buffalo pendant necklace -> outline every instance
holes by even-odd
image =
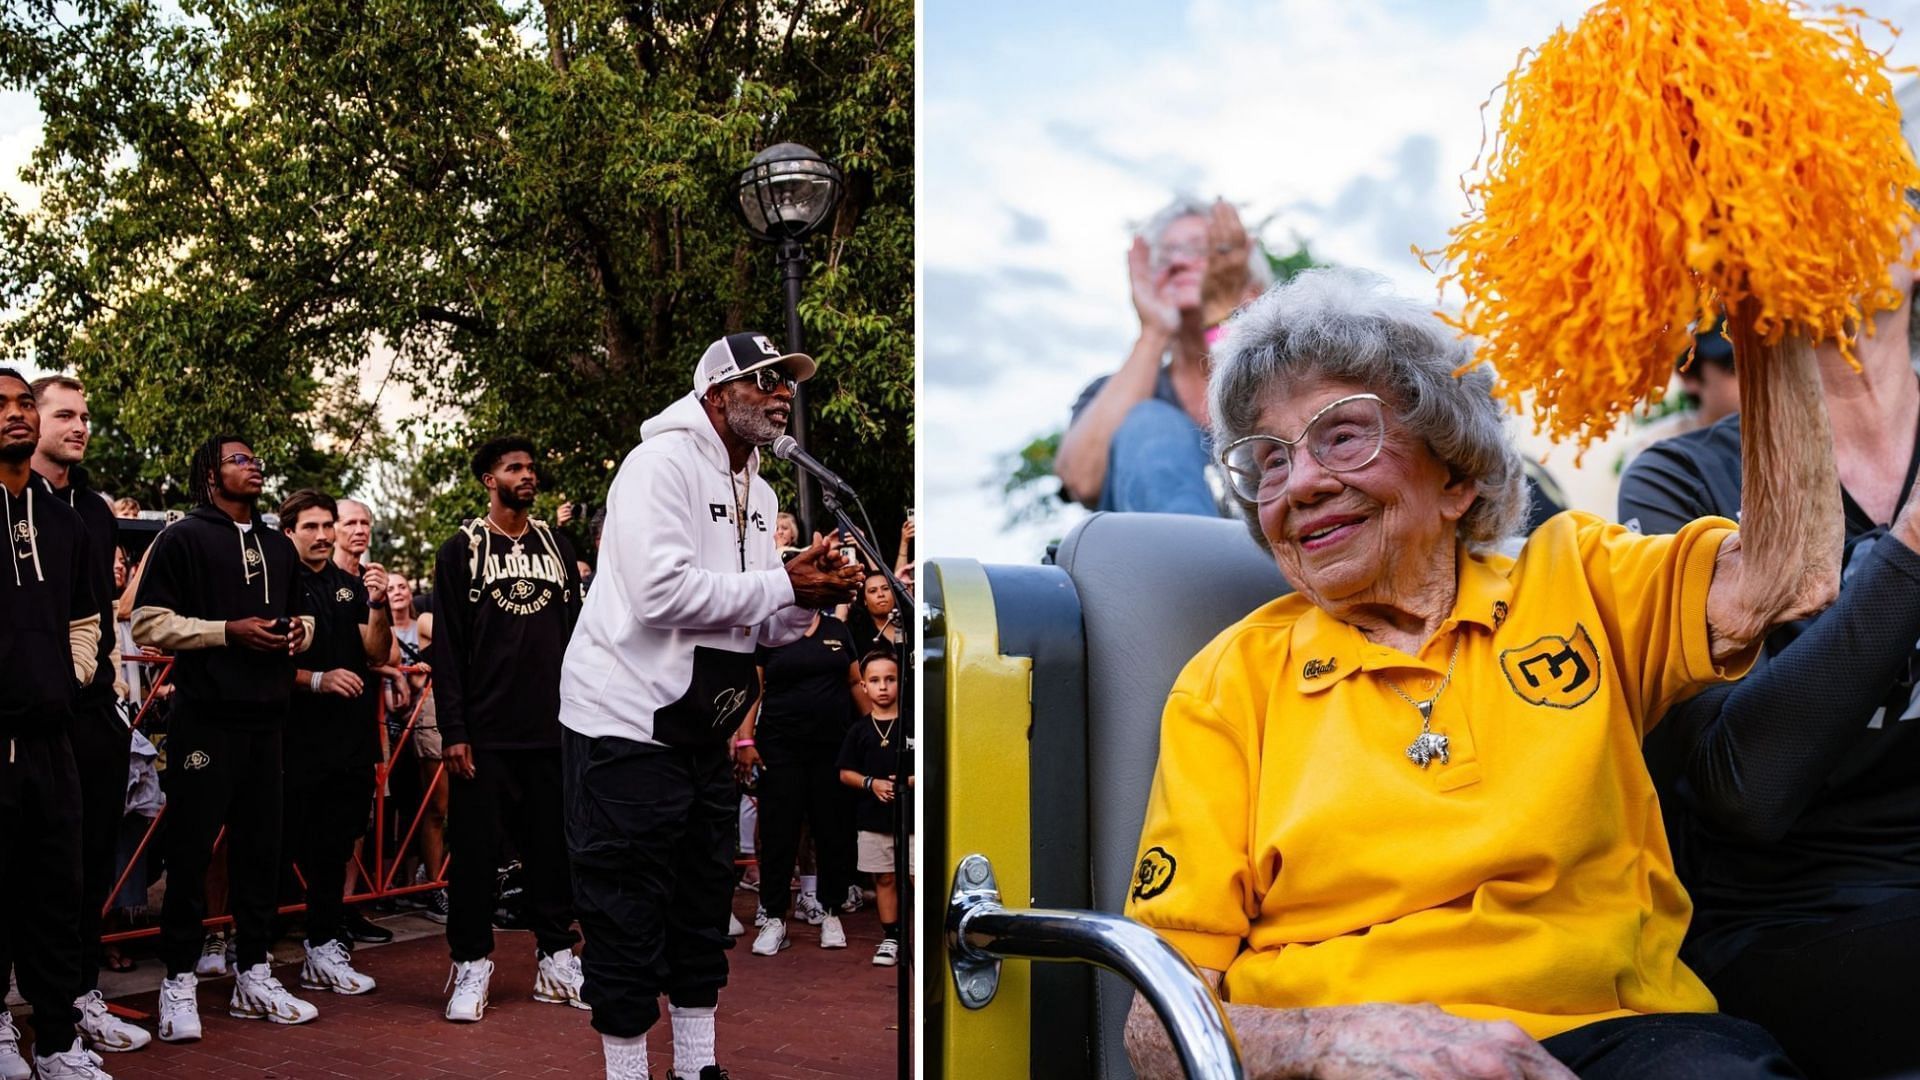
[[[1435,756],[1444,764],[1450,763],[1448,737],[1442,733],[1436,733],[1431,730],[1431,721],[1434,705],[1450,683],[1460,645],[1460,638],[1456,637],[1451,653],[1447,670],[1439,686],[1432,695],[1423,701],[1416,701],[1391,679],[1382,676],[1382,681],[1397,694],[1416,708],[1421,717],[1421,730],[1417,737],[1404,751],[1407,758],[1418,767],[1424,769]]]

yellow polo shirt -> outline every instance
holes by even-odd
[[[1184,668],[1170,695],[1127,914],[1158,931],[1198,966],[1224,971],[1228,1001],[1276,1007],[1429,1002],[1468,1019],[1509,1019],[1538,1039],[1606,1018],[1645,1013],[1713,1011],[1711,992],[1677,957],[1692,907],[1677,879],[1640,741],[1672,702],[1746,669],[1717,669],[1710,656],[1705,610],[1716,554],[1733,523],[1703,518],[1671,536],[1643,536],[1572,511],[1543,524],[1517,558],[1461,553],[1455,609],[1416,657],[1375,644],[1294,594],[1263,606],[1218,636]],[[1418,768],[1405,753],[1420,731],[1419,712],[1386,685],[1389,677],[1417,700],[1438,688],[1457,637],[1457,671],[1434,709],[1432,731],[1447,736],[1449,760]]]

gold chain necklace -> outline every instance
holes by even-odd
[[[1418,710],[1422,720],[1420,733],[1405,750],[1406,757],[1423,770],[1433,758],[1438,757],[1444,765],[1450,763],[1448,738],[1445,734],[1431,732],[1431,720],[1434,704],[1450,683],[1460,647],[1460,636],[1456,636],[1445,675],[1440,685],[1426,701],[1416,701],[1389,677],[1381,676],[1383,682],[1397,694]]]
[[[869,714],[869,720],[880,739],[880,745],[884,748],[890,746],[890,737],[892,732],[897,724],[897,716],[888,725],[883,732],[876,718]]]

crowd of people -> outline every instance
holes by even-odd
[[[865,902],[855,874],[872,873],[887,937],[874,963],[895,962],[899,917],[892,889],[899,671],[891,648],[856,655],[842,619],[857,606],[869,641],[898,642],[892,589],[862,589],[866,569],[830,536],[799,545],[758,467],[816,362],[746,332],[717,340],[696,363],[692,391],[644,425],[584,543],[533,514],[541,450],[524,437],[493,437],[474,449],[470,468],[487,506],[438,548],[427,592],[368,557],[373,521],[366,504],[308,488],[261,505],[271,467],[240,433],[211,434],[191,457],[188,510],[133,553],[118,525],[140,507],[92,489],[82,462],[91,436],[84,386],[62,375],[32,381],[0,368],[0,500],[15,558],[0,625],[0,879],[36,887],[0,890],[0,971],[12,971],[32,1012],[30,1056],[12,1016],[0,1008],[0,1080],[100,1080],[107,1054],[201,1039],[201,980],[233,972],[229,1015],[290,1025],[314,1020],[320,1009],[274,975],[279,905],[304,898],[299,989],[357,995],[376,990],[376,976],[354,945],[392,937],[347,901],[374,818],[376,775],[423,807],[411,883],[422,913],[443,923],[452,965],[445,1018],[479,1023],[489,1007],[502,868],[512,864],[515,917],[536,944],[533,1000],[591,1011],[611,1080],[647,1077],[646,1035],[670,1004],[675,1078],[721,1080],[713,1029],[733,938],[746,932],[731,910],[737,886],[758,889],[766,920],[756,943],[785,925],[804,820],[827,890],[802,873],[796,913],[816,916],[824,947],[846,947],[837,914]],[[101,938],[114,882],[138,892],[145,868],[128,865],[126,814],[137,800],[158,825],[160,990],[153,1032],[113,1014],[99,990],[99,971],[122,960]],[[841,664],[833,688],[808,683],[809,649],[829,639]],[[743,786],[760,805],[759,834],[741,832]],[[164,681],[145,662],[163,656],[172,664]]]
[[[1488,374],[1451,326],[1362,271],[1312,270],[1262,293],[1226,321],[1203,297],[1240,294],[1246,250],[1231,210],[1182,200],[1155,217],[1131,254],[1141,340],[1120,370],[1083,393],[1057,461],[1065,495],[1095,507],[1239,517],[1292,588],[1227,629],[1187,665],[1170,694],[1127,913],[1165,936],[1222,994],[1250,1075],[1778,1076],[1873,1077],[1920,1070],[1920,1042],[1904,1034],[1920,891],[1920,807],[1911,794],[1920,717],[1920,396],[1911,268],[1890,270],[1901,301],[1856,340],[1858,371],[1833,340],[1762,345],[1749,324],[1707,329],[1678,366],[1700,409],[1632,447],[1614,517],[1529,514],[1529,477]],[[1136,1002],[1126,1041],[1141,1076],[1180,1076],[1179,1062],[1152,1010]]]

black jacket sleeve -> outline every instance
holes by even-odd
[[[1813,620],[1774,631],[1791,639],[1740,682],[1713,687],[1673,708],[1662,723],[1677,726],[1686,749],[1685,772],[1692,810],[1741,838],[1769,843],[1783,837],[1860,734],[1898,679],[1902,678],[1920,631],[1920,555],[1889,536],[1859,557],[1859,565],[1833,606]]]
[[[467,556],[466,537],[462,534],[442,546],[435,561],[433,598],[434,628],[428,659],[433,673],[432,684],[437,721],[446,746],[471,742],[464,710],[464,691],[473,633],[473,605],[469,598],[471,579]]]

